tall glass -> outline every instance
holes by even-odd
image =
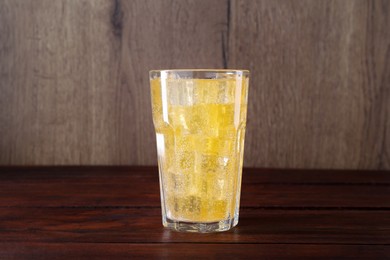
[[[150,78],[153,120],[156,132],[163,225],[177,231],[207,232],[226,231],[237,225],[238,221],[245,132],[246,123],[249,71],[240,70],[158,70],[150,72]]]

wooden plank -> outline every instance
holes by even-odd
[[[1,86],[0,109],[1,126],[0,131],[0,163],[5,164],[85,164],[97,160],[101,163],[112,162],[116,156],[115,149],[111,149],[118,141],[116,136],[111,134],[107,129],[115,128],[117,119],[115,102],[118,86],[119,41],[113,36],[110,20],[112,3],[107,1],[54,1],[45,0],[31,1],[18,0],[14,1],[2,1],[0,9],[1,24],[0,59]]]
[[[139,0],[135,1],[120,1],[120,6],[123,13],[121,41],[121,82],[122,86],[118,101],[120,108],[119,126],[118,132],[111,133],[117,135],[120,142],[115,145],[119,152],[117,160],[119,164],[156,164],[155,136],[152,123],[148,71],[152,69],[222,67],[222,35],[226,30],[226,18],[227,2],[223,0],[210,1],[206,0],[195,1],[191,0],[174,0],[168,1]]]
[[[229,68],[246,68],[251,70],[251,76],[245,158],[246,166],[253,166],[287,168],[298,168],[389,169],[390,161],[389,151],[390,121],[390,48],[390,2],[386,0],[305,1],[283,0],[270,1],[264,0],[232,0],[229,40]]]
[[[2,243],[0,246],[0,258],[5,259],[36,259],[40,258],[51,259],[77,259],[81,258],[106,259],[121,259],[153,257],[161,259],[170,258],[183,258],[192,259],[196,258],[213,259],[219,258],[228,259],[252,259],[258,257],[276,258],[285,257],[321,257],[332,258],[339,257],[358,258],[367,257],[381,259],[390,257],[390,246],[378,245],[374,246],[360,245],[309,245],[289,244],[285,245],[265,244],[229,244],[225,245],[217,244],[136,244],[121,243],[109,244],[102,243],[98,244],[92,243],[68,243],[64,244],[56,243]]]
[[[33,182],[38,181],[59,180],[63,181],[69,178],[77,178],[79,182],[98,182],[99,180],[103,182],[114,181],[118,178],[130,177],[133,178],[151,178],[151,181],[155,181],[158,175],[158,166],[0,166],[0,180],[3,181]],[[245,168],[243,170],[243,183],[260,184],[313,184],[336,185],[386,185],[390,184],[390,171],[370,170],[336,170],[314,169],[281,169],[259,168]]]
[[[29,168],[25,169],[16,167],[4,168],[0,173],[0,206],[5,207],[139,207],[159,207],[160,203],[158,179],[158,174],[155,168],[111,167],[104,168],[88,167],[75,168],[69,167],[39,168]],[[327,183],[321,181],[331,181],[330,177],[322,180],[318,183],[304,183],[304,179],[299,183],[292,185],[285,183],[283,179],[278,183],[283,175],[289,175],[290,180],[298,182],[299,177],[309,176],[313,171],[259,171],[244,173],[242,190],[241,207],[280,208],[362,208],[381,209],[390,208],[390,185],[379,181],[386,181],[389,175],[383,172],[375,175],[374,171],[368,180],[375,180],[374,184],[358,182],[354,184],[334,183]],[[356,172],[357,179],[361,181],[370,172]],[[274,179],[274,172],[279,172],[279,176]],[[348,174],[344,177],[352,177],[352,174]],[[246,176],[250,176],[246,182]],[[297,175],[294,179],[293,175]]]
[[[206,234],[180,233],[164,229],[161,223],[161,211],[157,208],[29,208],[2,208],[0,212],[0,242],[55,242],[59,243],[76,242],[102,243],[106,242],[145,243],[272,243],[284,244],[288,243],[299,244],[303,243],[316,244],[373,244],[390,245],[390,216],[389,211],[338,211],[316,210],[277,210],[241,209],[239,224],[235,229],[227,232]]]
[[[390,186],[354,186],[350,187],[346,186],[323,186],[317,185],[313,186],[307,185],[297,185],[293,186],[287,185],[247,185],[242,187],[242,207],[282,207],[296,207],[303,208],[307,207],[322,208],[344,208],[342,209],[355,208],[390,209]]]
[[[121,178],[125,182],[105,183],[79,183],[70,181],[66,182],[52,182],[10,185],[6,182],[0,184],[0,207],[121,207],[160,207],[159,187],[156,181],[152,185],[144,179],[137,180],[129,178]],[[357,186],[349,187],[345,186],[297,185],[293,186],[268,184],[264,185],[247,185],[242,186],[241,207],[280,208],[304,208],[309,207],[314,208],[355,208],[390,209],[390,186]]]
[[[336,185],[386,185],[390,184],[390,171],[368,170],[340,170],[318,169],[288,169],[244,168],[243,173],[243,183],[260,184],[313,184]]]
[[[22,0],[9,1],[0,2],[0,92],[0,164],[29,165],[48,165],[155,164],[157,160],[151,115],[148,73],[149,69],[195,67],[223,67],[222,47],[227,28],[227,0],[207,1],[178,0],[164,1],[145,0],[123,1],[88,0],[78,1]]]

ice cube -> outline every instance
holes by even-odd
[[[170,105],[181,106],[192,106],[194,103],[194,81],[192,80],[180,79],[176,79],[172,80],[167,81],[167,92],[169,103]]]
[[[198,160],[197,166],[200,168],[200,172],[207,173],[227,173],[225,172],[229,170],[230,163],[230,159],[227,157],[223,157],[213,154],[201,154],[199,159]]]
[[[229,157],[234,154],[234,149],[235,141],[233,137],[233,139],[221,138],[217,138],[204,136],[200,136],[196,138],[195,144],[196,150],[202,153],[207,154],[211,154],[220,156],[225,157]]]

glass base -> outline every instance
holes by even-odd
[[[234,227],[238,224],[238,217],[233,219],[228,219],[216,222],[205,223],[193,222],[177,221],[166,218],[163,217],[163,226],[179,232],[188,232],[203,233],[220,232],[227,231]]]

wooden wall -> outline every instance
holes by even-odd
[[[149,69],[170,68],[242,68],[251,70],[250,92],[245,157],[245,166],[309,168],[355,168],[390,169],[390,1],[386,0],[182,0],[55,0],[0,0],[0,164],[33,165],[103,165],[147,165],[156,164],[155,143],[151,118],[148,75]]]

